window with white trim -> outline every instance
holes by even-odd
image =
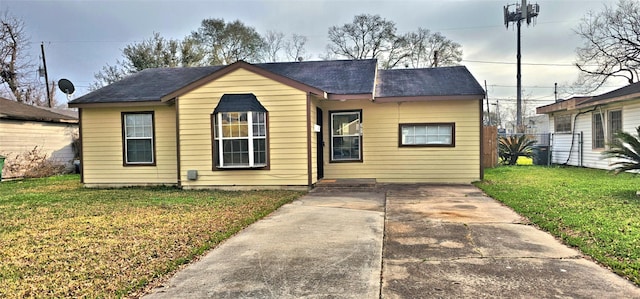
[[[361,111],[346,111],[330,112],[331,126],[331,162],[362,161],[362,142]]]
[[[603,117],[604,119],[604,114],[596,112],[592,112],[592,149],[602,149],[605,147],[604,128],[604,122]]]
[[[615,134],[622,131],[622,111],[620,110],[612,110],[608,112],[608,125],[607,129],[608,133],[608,143],[613,143],[615,139]]]
[[[400,124],[399,137],[399,146],[422,146],[429,147],[427,146],[440,147],[455,147],[455,123],[419,123],[415,124]]]
[[[572,131],[571,124],[571,115],[567,114],[568,115],[564,115],[554,116],[554,119],[555,133],[568,133]]]
[[[134,113],[122,113],[123,130],[124,164],[127,165],[152,165],[155,163],[154,156],[154,116],[153,112],[138,112]]]
[[[266,112],[248,111],[246,112],[220,112],[213,115],[214,119],[214,140],[216,167],[221,168],[258,168],[267,166],[267,129]]]

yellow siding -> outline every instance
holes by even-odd
[[[180,97],[178,101],[180,124],[180,177],[182,186],[189,188],[240,186],[308,186],[307,163],[307,138],[306,93],[243,69],[239,69],[202,86]],[[270,169],[238,170],[213,170],[211,122],[211,114],[224,93],[253,93],[268,112],[268,153],[270,157]],[[198,180],[187,180],[187,170],[198,170]]]
[[[349,101],[343,102],[323,101],[319,104],[324,111],[325,135],[325,178],[376,178],[378,182],[412,183],[417,182],[450,183],[467,183],[478,180],[480,175],[480,139],[479,106],[478,101],[444,101],[389,103],[373,103],[369,101]],[[329,118],[330,111],[362,109],[363,143],[363,162],[330,163],[330,125]],[[455,147],[438,148],[434,147],[398,147],[399,123],[431,123],[433,122],[455,122]]]
[[[82,127],[83,157],[83,171],[84,182],[87,186],[132,185],[177,184],[177,175],[175,125],[175,106],[155,106],[151,107],[117,108],[84,108],[81,115]],[[154,111],[156,166],[123,166],[123,153],[121,119],[121,112],[135,112],[138,111]]]

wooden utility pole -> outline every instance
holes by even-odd
[[[46,84],[47,100],[49,108],[52,108],[52,103],[50,91],[49,87],[49,83],[47,69],[45,54],[44,47],[44,42],[42,42],[41,45],[41,49],[43,64],[45,79]]]

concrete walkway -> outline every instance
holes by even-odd
[[[147,298],[505,298],[640,298],[640,288],[582,257],[580,253],[563,245],[551,236],[529,225],[510,209],[487,197],[478,189],[469,185],[387,185],[362,192],[337,191],[316,191],[282,208],[231,238],[154,290]]]
[[[199,261],[182,270],[160,288],[155,289],[147,298],[379,298],[384,226],[384,193],[368,193],[326,194],[312,193],[281,208],[269,216],[252,225],[213,250]]]

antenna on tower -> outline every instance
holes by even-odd
[[[522,21],[526,21],[527,25],[531,24],[539,14],[540,8],[538,4],[528,4],[526,0],[522,0],[521,4],[511,4],[503,7],[504,23],[506,28],[508,29],[510,23],[516,23],[517,31],[517,114],[516,119],[517,129],[520,134],[523,131],[522,120],[521,77],[521,25]],[[513,11],[509,9],[512,5],[516,8]]]

